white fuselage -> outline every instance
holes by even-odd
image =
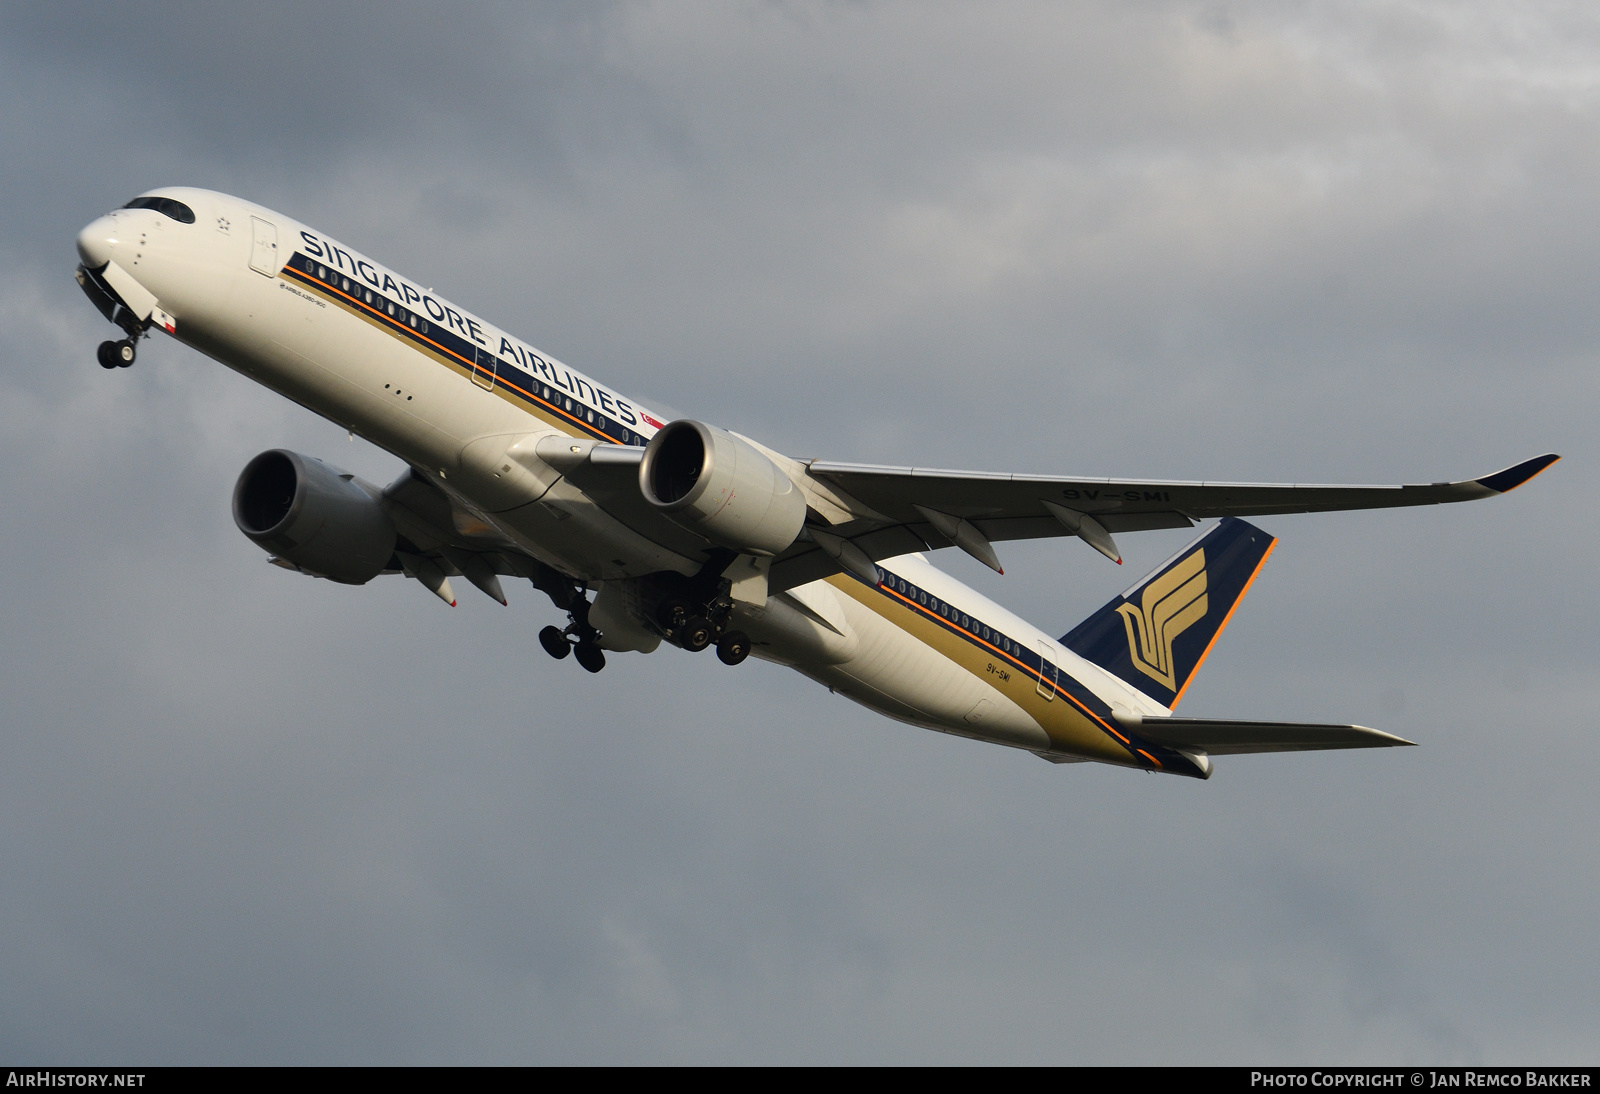
[[[551,567],[605,592],[606,585],[663,570],[692,575],[700,564],[683,545],[649,540],[614,517],[533,452],[540,439],[560,436],[643,446],[663,423],[647,409],[363,255],[288,217],[233,197],[196,189],[162,189],[194,209],[195,224],[181,224],[152,209],[121,209],[86,226],[77,243],[86,267],[112,263],[156,299],[156,320],[181,341],[376,444],[437,481],[468,519]],[[883,560],[879,587],[843,573],[734,610],[759,656],[784,664],[888,716],[918,725],[1033,750],[1056,760],[1088,759],[1149,768],[1155,761],[1129,744],[1110,713],[1162,717],[1167,709],[934,567],[918,554]]]

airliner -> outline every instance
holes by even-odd
[[[1432,504],[1488,498],[1514,489],[1559,459],[1547,454],[1479,479],[1405,486],[1271,485],[994,474],[791,458],[745,435],[694,419],[671,420],[322,232],[262,206],[205,189],[154,189],[87,225],[77,237],[79,287],[123,337],[101,343],[97,360],[108,370],[133,365],[140,340],[159,330],[394,454],[406,469],[386,487],[367,482],[316,457],[276,448],[245,464],[231,498],[235,524],[282,569],[349,585],[400,574],[454,607],[458,579],[505,605],[503,578],[527,579],[567,620],[537,634],[548,655],[599,673],[609,652],[713,649],[731,667],[751,655],[789,667],[885,716],[918,726],[1025,750],[1054,763],[1096,762],[1207,779],[1216,755],[1408,745],[1401,737],[1362,726],[1180,717],[1172,713],[1277,541],[1245,519],[1275,514]],[[1003,573],[996,544],[1042,537],[1073,537],[1120,565],[1119,534],[1203,525],[1196,539],[1063,636],[1055,637],[935,568],[924,553],[954,547]]]

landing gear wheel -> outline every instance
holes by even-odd
[[[751,651],[751,640],[743,631],[728,631],[717,643],[717,655],[724,664],[731,666],[739,664],[748,657]]]
[[[109,341],[100,343],[96,354],[98,363],[107,370],[119,367],[121,363],[119,354],[120,343]]]
[[[136,349],[132,340],[124,340],[114,343],[114,351],[118,365],[125,368],[131,366],[136,358]]]
[[[579,665],[589,672],[598,674],[605,666],[605,659],[604,652],[597,643],[589,642],[579,642],[575,648],[576,659]]]
[[[662,627],[669,632],[675,631],[684,625],[688,619],[689,609],[682,600],[670,599],[661,604],[657,613],[657,618]]]
[[[561,630],[553,626],[547,626],[539,632],[539,639],[540,643],[548,654],[558,660],[567,657],[572,651],[572,647],[565,637]]]
[[[702,616],[695,616],[686,621],[683,625],[679,635],[679,642],[682,648],[691,652],[698,652],[710,646],[714,633],[714,628],[710,621]]]

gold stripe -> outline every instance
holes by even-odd
[[[1078,700],[1057,684],[1054,692],[1068,701],[1063,704],[1046,701],[1036,690],[1038,675],[1020,661],[979,637],[951,631],[940,616],[896,591],[883,586],[872,590],[844,574],[826,579],[832,587],[852,598],[916,640],[940,653],[1021,707],[1044,730],[1053,748],[1121,764],[1138,763],[1130,754],[1131,742],[1103,719],[1084,709]],[[1012,673],[1012,680],[1001,681],[997,674],[988,672],[984,659],[986,649]]]

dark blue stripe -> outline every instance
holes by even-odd
[[[318,277],[319,263],[297,251],[282,271],[294,281],[379,322],[420,349],[442,354],[471,374],[485,375],[489,370],[484,365],[492,362],[496,374],[494,388],[510,393],[522,403],[548,411],[585,434],[614,443],[638,446],[646,445],[648,438],[599,410],[543,382],[517,365],[474,344],[422,313],[414,311],[341,272],[323,265],[328,277]],[[575,409],[568,411],[563,401],[570,401]],[[597,421],[587,421],[587,413],[592,413]]]
[[[1137,753],[1141,750],[1156,757],[1161,767],[1170,772],[1204,778],[1203,773],[1186,757],[1167,747],[1153,744],[1120,727],[1114,732],[1106,727],[1114,721],[1110,707],[1084,684],[1028,646],[990,626],[991,640],[981,638],[981,629],[987,625],[969,613],[964,613],[911,582],[879,566],[881,580],[877,590],[894,602],[910,608],[987,654],[1009,663],[1037,683],[1043,665],[1049,685],[1049,673],[1054,672],[1054,690],[1090,717],[1142,766],[1149,766],[1148,761]],[[970,630],[940,614],[938,609],[942,605],[959,615],[966,615],[971,624]],[[920,604],[919,595],[928,596],[929,605]],[[901,593],[896,582],[904,582],[908,591]],[[1002,641],[1011,644],[1010,652],[1003,649]]]

